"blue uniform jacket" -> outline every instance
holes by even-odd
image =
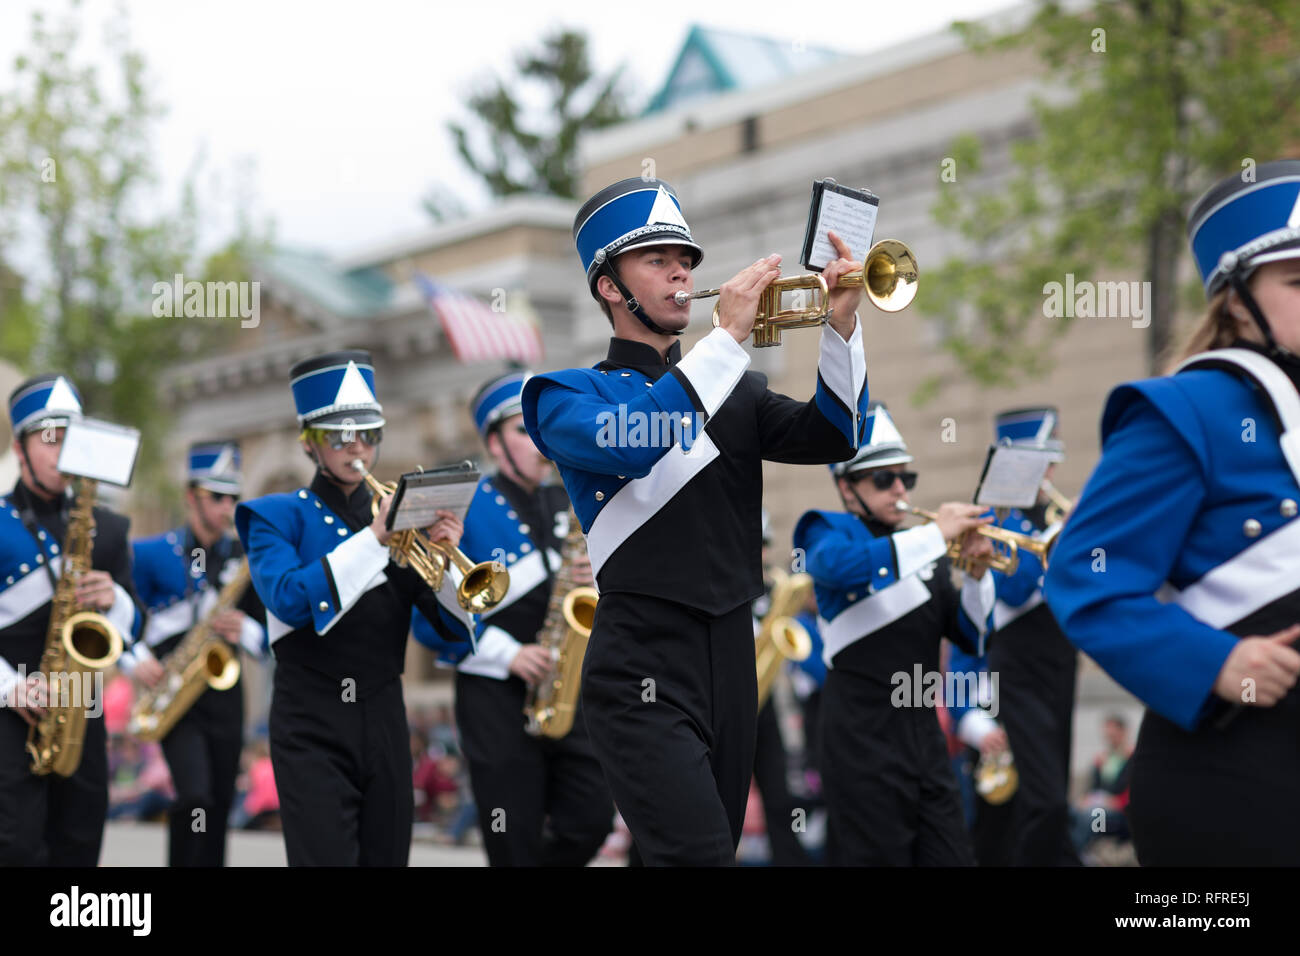
[[[813,577],[827,664],[831,666],[835,655],[852,643],[887,626],[930,601],[932,594],[928,582],[948,547],[936,525],[928,524],[874,537],[862,520],[849,512],[815,511],[806,512],[798,521],[793,538],[797,555],[802,553],[806,571]],[[954,640],[966,639],[983,653],[983,641],[991,622],[995,594],[990,574],[977,581],[967,577],[962,587],[958,624],[961,633],[945,635]]]
[[[204,568],[196,563],[195,556],[183,551],[188,529],[183,526],[157,536],[138,539],[133,542],[133,579],[139,600],[148,613],[142,638],[147,647],[154,648],[171,637],[189,630],[197,620],[205,617],[216,601],[216,591],[210,587]],[[240,645],[251,654],[264,657],[270,649],[264,622],[245,612]],[[229,555],[219,573],[223,585],[236,573],[242,557],[233,541],[227,541]]]
[[[1046,579],[1046,599],[1069,639],[1148,706],[1185,729],[1194,729],[1211,713],[1215,680],[1237,639],[1228,627],[1294,591],[1300,583],[1300,523],[1294,515],[1300,488],[1279,447],[1279,433],[1266,396],[1234,373],[1206,368],[1119,386],[1108,399],[1102,422],[1103,454],[1055,547]]]

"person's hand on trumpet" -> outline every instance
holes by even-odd
[[[862,270],[863,263],[852,258],[852,253],[848,245],[832,230],[828,232],[828,237],[838,256],[821,271],[830,292],[829,301],[831,312],[827,322],[846,342],[852,334],[856,324],[855,314],[864,292],[862,283],[847,287],[838,285],[839,278],[848,273]]]
[[[779,277],[781,256],[774,253],[750,265],[719,287],[718,325],[727,331],[738,343],[743,345],[752,332],[761,295],[770,283]]]

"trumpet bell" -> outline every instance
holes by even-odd
[[[508,571],[492,562],[482,562],[469,568],[457,588],[457,599],[460,606],[471,613],[480,614],[498,605],[509,590],[510,578]],[[432,546],[441,550],[446,547],[437,542],[429,542]]]
[[[918,290],[919,267],[916,258],[907,245],[897,240],[887,239],[875,243],[868,252],[862,271],[864,290],[871,301],[879,310],[892,313],[903,310],[912,302]]]

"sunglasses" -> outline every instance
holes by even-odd
[[[324,444],[334,450],[341,450],[357,440],[371,447],[378,446],[382,442],[383,431],[381,427],[362,429],[332,429],[308,428],[304,430],[304,436],[310,441],[315,443]]]
[[[853,481],[859,481],[870,478],[875,488],[880,491],[889,490],[893,485],[895,480],[901,480],[905,489],[909,491],[915,487],[918,477],[918,473],[914,471],[899,471],[885,470],[855,475]]]
[[[222,504],[228,500],[238,504],[240,499],[240,495],[236,493],[230,493],[216,492],[206,489],[200,489],[202,496],[218,504]]]

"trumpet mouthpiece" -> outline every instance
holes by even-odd
[[[896,510],[903,512],[911,512],[911,506],[901,500],[895,502],[894,506]]]
[[[679,306],[685,305],[691,298],[691,294],[683,290],[674,294],[673,298],[675,303]]]
[[[367,471],[362,460],[359,458],[351,461],[350,463],[351,467],[364,475]]]

